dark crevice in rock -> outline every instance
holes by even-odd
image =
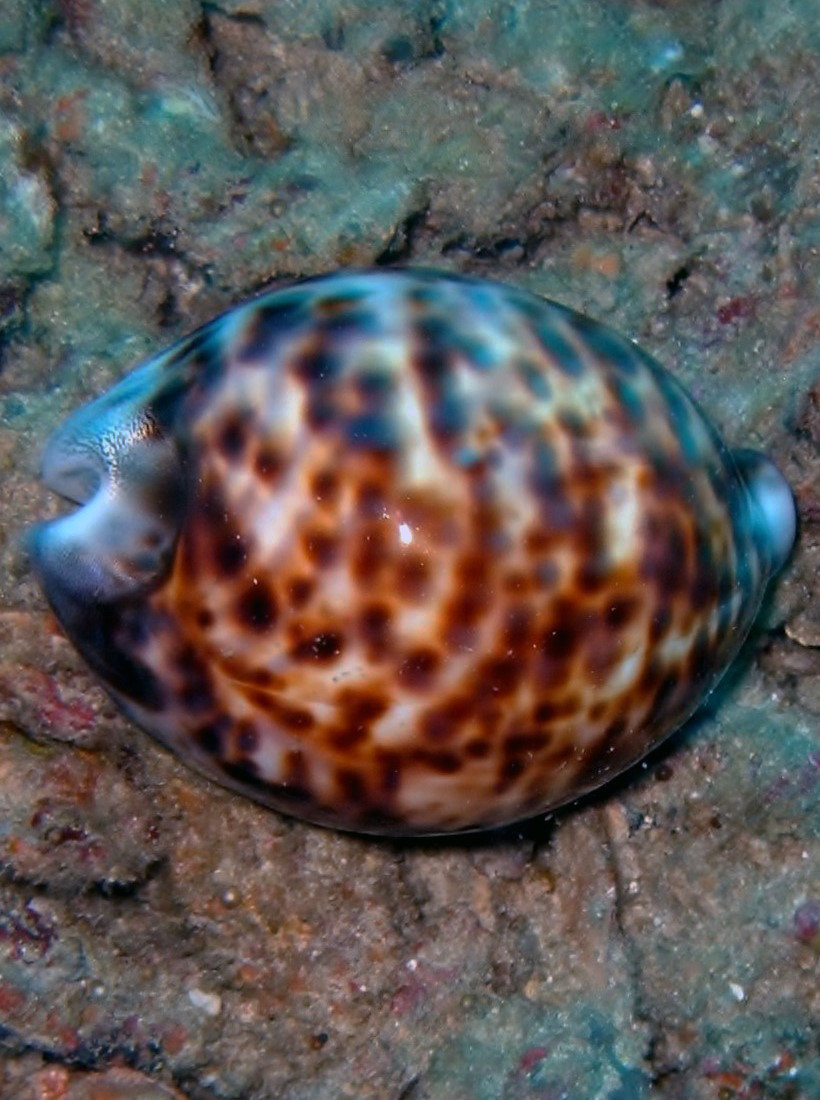
[[[161,874],[167,868],[167,857],[160,857],[147,864],[139,876],[124,880],[105,878],[97,881],[93,886],[93,892],[108,900],[128,900],[137,898],[147,885]]]
[[[376,266],[387,266],[407,263],[412,259],[418,235],[424,226],[429,209],[429,204],[425,203],[422,207],[409,213],[396,227],[385,249],[375,257],[374,262]]]
[[[624,968],[628,979],[632,1013],[635,1020],[646,1024],[649,1030],[647,1049],[644,1058],[651,1072],[653,1067],[649,1057],[651,1053],[661,1042],[661,1024],[654,1019],[648,1005],[639,944],[628,929],[629,884],[626,880],[625,869],[619,856],[618,842],[604,810],[600,815],[614,889],[614,901],[613,912],[617,933],[622,942],[625,960]]]
[[[178,288],[180,283],[200,281],[206,285],[210,282],[208,268],[191,263],[187,255],[177,247],[178,230],[174,225],[156,222],[135,236],[123,235],[111,229],[105,211],[101,210],[97,212],[95,223],[84,229],[83,234],[90,247],[97,248],[114,247],[131,256],[142,258],[154,264],[165,293],[157,308],[157,324],[160,329],[174,328],[182,319],[184,311],[180,308]]]
[[[200,7],[203,19],[208,19],[209,16],[217,15],[234,23],[262,27],[266,26],[264,18],[257,13],[245,12],[228,12],[218,4],[207,0],[201,0]]]
[[[404,1085],[395,1100],[412,1100],[419,1095],[419,1087],[421,1083],[421,1076],[416,1076]]]
[[[264,96],[252,96],[254,108],[261,110],[267,121],[262,130],[255,127],[247,106],[242,103],[242,87],[231,78],[229,62],[223,57],[217,25],[219,21],[247,28],[247,33],[267,34],[267,25],[261,16],[248,13],[227,13],[216,4],[201,0],[200,15],[194,30],[204,50],[214,87],[224,105],[228,120],[228,131],[235,148],[244,156],[256,159],[269,160],[289,150],[293,144],[292,138],[280,129],[274,114],[269,110],[264,110]]]
[[[40,285],[58,277],[61,247],[65,232],[66,213],[63,198],[63,188],[59,177],[58,166],[38,136],[24,130],[22,166],[27,172],[43,179],[54,206],[53,235],[46,251],[47,265],[35,272],[22,273],[15,279],[8,280],[0,289],[0,374],[2,371],[7,347],[14,338],[25,338],[31,335],[31,327],[29,307],[32,296]]]
[[[685,283],[691,274],[691,270],[689,266],[685,264],[679,267],[666,281],[666,292],[669,299],[673,298],[683,290]]]

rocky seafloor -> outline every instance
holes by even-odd
[[[377,2],[365,0],[0,0],[0,1097],[16,1100],[636,1100],[742,1100],[820,1097],[820,600],[820,8],[816,0],[584,0]],[[287,820],[200,780],[121,717],[58,630],[30,573],[21,534],[60,506],[37,480],[42,443],[69,410],[106,388],[134,363],[263,285],[341,267],[405,263],[441,267],[506,280],[576,306],[636,339],[687,384],[728,440],[768,451],[791,480],[800,514],[800,542],[731,678],[690,726],[631,774],[576,807],[492,837],[420,843],[356,839]]]

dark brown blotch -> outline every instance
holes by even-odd
[[[486,612],[492,602],[490,579],[491,560],[488,554],[477,552],[470,552],[463,555],[455,565],[454,587],[456,594],[445,610],[445,634],[448,627],[471,626]]]
[[[254,632],[263,633],[273,628],[277,620],[277,603],[274,595],[265,581],[259,578],[254,578],[241,594],[236,604],[236,614],[241,625],[245,628]]]
[[[385,486],[380,481],[367,478],[361,481],[355,489],[355,501],[358,514],[365,520],[381,519],[388,510],[388,504]]]
[[[366,725],[375,721],[387,711],[390,702],[374,691],[364,691],[353,689],[345,689],[339,694],[338,704],[348,721]]]
[[[445,606],[444,613],[443,634],[454,648],[460,648],[464,640],[470,637],[469,628],[474,627],[489,609],[492,599],[488,591],[481,589],[469,590],[461,591]]]
[[[579,699],[574,694],[565,697],[547,698],[541,700],[536,703],[533,713],[533,719],[536,724],[543,725],[548,725],[553,722],[573,716],[578,712],[580,705]]]
[[[300,707],[281,703],[269,696],[266,708],[271,717],[282,727],[293,733],[304,733],[315,725],[315,720],[311,712]]]
[[[273,484],[281,475],[286,465],[283,455],[275,448],[269,445],[259,447],[254,460],[254,471],[259,479],[269,485]]]
[[[362,724],[345,725],[331,729],[326,736],[327,745],[333,750],[340,753],[348,753],[367,743],[370,735],[366,726]]]
[[[418,603],[423,601],[430,595],[432,574],[432,566],[428,558],[418,554],[402,554],[396,566],[396,586],[397,594],[403,599],[412,603]]]
[[[227,418],[218,430],[217,439],[217,447],[220,452],[227,460],[232,462],[241,460],[247,444],[249,432],[249,425],[246,419],[237,414],[233,414]]]
[[[402,776],[402,758],[399,753],[388,751],[381,751],[377,757],[378,788],[381,793],[388,798],[394,796],[400,788]]]
[[[351,568],[354,579],[365,588],[374,582],[383,568],[391,561],[392,557],[387,541],[386,532],[382,524],[370,523],[362,527],[356,542],[352,556]]]
[[[242,571],[248,561],[248,549],[246,541],[240,536],[231,532],[226,532],[215,540],[213,550],[215,571],[220,578],[229,578],[234,577]]]
[[[600,622],[595,622],[584,634],[584,661],[588,676],[595,683],[600,682],[610,674],[620,658],[623,651],[623,643],[619,632],[604,628]]]
[[[561,601],[560,605],[555,608],[553,618],[553,625],[542,634],[539,644],[540,653],[551,661],[567,662],[574,656],[580,640],[575,609],[565,601]]]
[[[682,591],[687,585],[688,567],[687,539],[680,522],[674,514],[666,514],[663,518],[652,515],[646,520],[643,533],[644,551],[640,567],[640,575],[646,581],[655,585],[662,599],[667,599]]]
[[[320,339],[316,339],[292,359],[292,367],[297,377],[312,390],[322,390],[327,388],[338,376],[341,366],[341,361],[338,355],[334,353],[330,345],[323,343]]]
[[[210,609],[203,607],[198,610],[196,614],[196,623],[199,628],[204,631],[210,629],[214,623],[214,614]]]
[[[396,674],[399,684],[406,689],[413,691],[423,691],[429,689],[433,683],[441,662],[440,655],[430,647],[418,647],[407,652],[398,666]]]
[[[215,702],[211,675],[206,664],[191,645],[185,645],[172,661],[181,679],[178,696],[183,707],[190,712],[199,712],[209,710]]]
[[[224,754],[225,738],[231,724],[229,719],[225,716],[221,716],[204,724],[195,731],[194,736],[199,747],[210,755],[220,756]]]
[[[179,556],[180,567],[184,573],[198,575],[203,568],[209,568],[221,579],[236,576],[243,568],[248,558],[250,549],[248,540],[240,534],[239,527],[228,510],[222,495],[214,486],[206,486],[196,501],[190,520],[185,529]]]
[[[689,596],[692,608],[696,611],[701,611],[717,602],[718,596],[718,574],[711,548],[706,537],[700,536],[697,541],[695,555],[695,567]]]
[[[619,631],[634,621],[641,604],[637,598],[625,597],[614,600],[610,603],[603,615],[603,621],[606,627],[614,631]]]
[[[235,744],[240,756],[251,756],[257,751],[259,743],[259,733],[253,722],[246,720],[242,720],[237,724],[235,736]]]
[[[393,615],[390,607],[382,603],[371,603],[364,607],[359,617],[358,633],[368,652],[374,655],[383,655],[390,647],[391,626]]]
[[[338,768],[335,774],[336,785],[341,797],[346,802],[358,806],[364,805],[367,800],[367,786],[360,772],[350,768]]]
[[[321,505],[325,507],[332,507],[338,499],[340,488],[340,478],[338,473],[331,469],[322,469],[313,476],[310,483],[310,491],[314,499]]]
[[[302,608],[309,600],[315,588],[315,581],[309,577],[298,576],[292,578],[287,582],[286,589],[289,603],[291,607],[297,610]]]
[[[463,760],[459,753],[444,751],[436,751],[424,749],[416,749],[413,753],[413,760],[418,764],[440,774],[449,775],[457,773],[462,768]]]
[[[338,534],[326,528],[318,527],[312,527],[305,531],[302,537],[303,548],[308,559],[319,568],[328,568],[332,566],[338,561],[340,546],[340,540]]]
[[[535,754],[544,749],[549,744],[550,736],[546,731],[533,730],[535,731],[520,732],[510,735],[505,742],[505,752],[510,756]]]
[[[533,615],[532,609],[524,605],[510,606],[504,614],[504,622],[502,638],[502,644],[505,651],[511,650],[517,654],[521,653],[529,647],[532,639]]]
[[[253,760],[243,758],[233,761],[222,760],[221,765],[224,772],[230,779],[244,786],[258,790],[267,788],[268,784],[259,774],[258,770]]]
[[[337,631],[325,631],[316,634],[296,645],[291,652],[291,656],[298,661],[310,661],[320,663],[329,663],[338,659],[342,654],[344,647],[344,639],[341,633]]]
[[[306,318],[306,304],[303,297],[288,298],[275,297],[265,304],[260,304],[249,311],[246,327],[239,340],[235,356],[239,362],[253,362],[268,354],[276,343],[286,334],[293,331]]]
[[[475,688],[477,697],[503,697],[512,694],[516,689],[526,673],[526,664],[517,656],[503,656],[501,657],[491,657],[481,662],[478,669]]]
[[[501,762],[499,766],[495,788],[496,793],[501,793],[511,785],[517,781],[527,767],[527,761],[517,756],[515,757],[505,757]]]
[[[412,363],[426,386],[435,392],[444,382],[449,366],[452,339],[450,326],[444,319],[430,316],[420,317],[415,327],[416,337],[413,350]]]
[[[423,715],[420,722],[420,728],[423,736],[433,742],[443,742],[453,738],[474,711],[476,702],[472,695],[451,699],[432,708]]]
[[[310,790],[310,782],[307,761],[303,752],[298,749],[293,749],[284,754],[282,768],[283,782],[288,788]]]
[[[669,704],[681,684],[681,677],[668,672],[661,680],[657,687],[653,702],[653,707],[657,713],[665,709]],[[691,685],[686,686],[691,690]]]
[[[317,327],[326,336],[354,334],[374,331],[378,315],[357,293],[324,298],[316,303],[315,310]]]
[[[649,640],[654,645],[658,643],[667,633],[671,624],[672,618],[670,607],[666,604],[663,604],[656,608],[651,619],[649,631]]]
[[[549,542],[553,542],[556,536],[571,534],[575,525],[575,515],[571,487],[568,487],[560,469],[553,467],[551,461],[544,460],[543,466],[539,462],[539,455],[535,456],[534,467],[529,480],[530,489],[539,505],[541,526],[540,533]],[[547,549],[534,545],[536,532],[532,532],[529,542],[534,550]]]
[[[696,635],[687,659],[687,673],[692,685],[700,685],[712,674],[713,653],[709,638],[708,630],[702,626]]]
[[[627,720],[623,717],[617,717],[611,721],[604,731],[603,738],[603,742],[605,746],[619,740],[623,736],[627,729]]]

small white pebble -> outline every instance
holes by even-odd
[[[730,982],[729,985],[730,990],[734,998],[739,1002],[743,1002],[745,999],[745,992],[742,986],[734,982]]]
[[[193,1006],[208,1015],[214,1017],[221,1013],[222,1004],[220,995],[207,992],[198,988],[193,988],[188,991],[188,998]]]

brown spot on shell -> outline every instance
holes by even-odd
[[[396,592],[401,599],[414,603],[419,603],[428,598],[431,593],[431,585],[433,570],[431,561],[427,557],[417,554],[403,554],[396,565]]]
[[[541,751],[549,743],[550,737],[548,733],[541,731],[529,731],[531,732],[513,734],[507,738],[504,747],[508,755],[531,754]]]
[[[247,443],[250,426],[244,418],[238,415],[231,415],[223,424],[218,431],[217,442],[217,447],[224,457],[230,461],[237,461],[241,460]]]
[[[398,666],[396,675],[400,685],[412,691],[428,691],[432,685],[441,661],[440,655],[434,650],[426,647],[418,647],[406,653]]]
[[[348,768],[338,768],[335,777],[337,787],[343,800],[358,807],[366,803],[367,797],[367,788],[365,780],[358,771]]]
[[[230,728],[231,723],[229,718],[222,716],[206,723],[196,730],[194,736],[199,747],[209,754],[220,757],[224,752],[225,738]]]
[[[327,743],[334,751],[345,754],[367,743],[370,738],[368,729],[362,724],[354,724],[331,730],[326,737]]]
[[[521,681],[527,673],[527,666],[516,656],[489,657],[479,665],[476,682],[476,692],[478,696],[507,696],[514,692]]]
[[[518,779],[525,771],[527,766],[525,761],[519,757],[509,757],[502,760],[499,768],[495,788],[496,792],[500,793],[505,790]]]
[[[245,720],[237,725],[235,737],[235,744],[239,754],[242,756],[249,756],[256,752],[259,744],[259,734],[257,729],[252,722]]]
[[[390,630],[393,617],[393,613],[389,605],[382,603],[371,603],[365,605],[360,611],[358,626],[358,632],[366,649],[369,659],[374,660],[385,656],[391,647]]]
[[[355,581],[366,590],[378,581],[380,575],[392,558],[387,541],[387,533],[383,524],[370,523],[361,527],[353,552],[351,563],[351,571]]]
[[[473,712],[475,708],[475,699],[469,697],[455,698],[433,707],[424,714],[420,721],[420,729],[423,736],[433,742],[441,742],[454,738],[458,733],[460,728]]]
[[[417,749],[413,751],[413,758],[417,764],[421,764],[439,774],[450,775],[454,774],[461,770],[462,764],[462,758],[457,752],[435,751],[423,749]]]
[[[331,469],[322,469],[313,476],[310,486],[310,491],[314,499],[324,507],[332,507],[338,500],[341,488],[339,474]]]
[[[276,599],[266,583],[261,579],[253,578],[251,582],[244,590],[237,601],[236,610],[238,618],[242,626],[254,632],[265,632],[270,630],[275,626],[277,618],[277,606]]]
[[[240,536],[229,531],[222,534],[214,543],[214,558],[215,572],[225,578],[237,576],[243,568],[248,558],[248,549],[245,540]]]
[[[334,661],[340,657],[344,648],[344,639],[341,632],[331,630],[318,633],[297,644],[291,651],[291,656],[298,662],[312,661],[320,663],[328,663]]]
[[[297,576],[288,581],[286,586],[286,590],[290,605],[297,610],[303,607],[309,600],[315,588],[315,581],[312,577],[304,576]]]
[[[264,445],[259,448],[254,459],[254,470],[258,478],[269,485],[273,484],[280,476],[285,468],[286,464],[284,457],[273,447],[269,445]]]
[[[338,534],[331,529],[319,527],[312,527],[305,532],[302,539],[306,557],[315,565],[320,568],[327,568],[335,564],[339,557],[340,541]]]

